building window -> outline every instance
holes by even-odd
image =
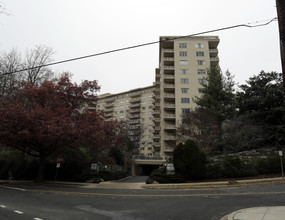
[[[124,111],[127,113],[130,111],[128,110]]]
[[[148,114],[151,115],[152,113],[152,111],[149,111]]]
[[[187,43],[179,43],[179,48],[187,48]]]
[[[182,108],[182,114],[186,114],[190,113],[190,108]]]
[[[204,52],[196,52],[196,56],[204,56]]]
[[[124,108],[124,106],[120,106],[120,108]]]
[[[185,51],[181,51],[178,53],[180,54],[178,55],[183,57],[187,56],[187,52]]]
[[[206,79],[203,79],[199,78],[198,81],[198,83],[203,84],[207,83],[206,82]]]
[[[205,61],[203,60],[197,60],[197,65],[205,65]]]
[[[151,100],[150,99],[148,103],[151,104],[154,102]]]
[[[152,117],[149,117],[149,120],[152,120]]]
[[[206,69],[198,69],[197,72],[199,74],[206,74]]]
[[[180,69],[180,74],[188,74],[188,69]]]
[[[189,93],[189,88],[181,88],[181,92],[184,93]]]
[[[145,121],[145,118],[141,118],[141,121]]]
[[[123,114],[124,112],[124,110],[122,110],[121,109],[120,114]]]
[[[152,150],[152,147],[148,147],[148,150]],[[149,156],[151,156],[150,154]]]
[[[188,65],[188,61],[186,60],[180,60],[180,65]]]
[[[202,43],[197,43],[196,46],[196,48],[204,48],[204,44]]]
[[[190,103],[190,98],[181,98],[181,103]]]
[[[181,78],[180,81],[181,84],[189,84],[189,79],[187,78]]]
[[[142,110],[145,110],[146,108],[147,107],[142,107]]]
[[[152,109],[153,107],[154,106],[149,106],[149,109]]]

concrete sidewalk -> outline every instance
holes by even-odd
[[[221,220],[281,220],[285,219],[285,206],[270,206],[268,207],[258,207],[243,209],[236,211],[222,218]]]

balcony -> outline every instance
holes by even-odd
[[[158,135],[154,135],[153,138],[155,140],[159,140],[160,138],[160,136]]]
[[[168,65],[164,66],[164,69],[173,70],[174,70],[174,65],[172,65],[166,66]]]
[[[161,127],[159,126],[155,126],[155,131],[160,131]]]
[[[164,130],[176,130],[176,126],[174,125],[165,125],[164,128]]]
[[[154,110],[153,115],[160,115],[162,113],[159,111],[155,111]]]
[[[166,141],[176,141],[176,136],[167,136],[163,139]]]
[[[174,91],[175,89],[175,85],[174,84],[166,83],[164,85],[164,90],[167,91]]]
[[[154,91],[154,93],[157,94],[155,95],[160,94],[160,88],[158,88],[156,87]]]
[[[131,103],[130,108],[140,108],[140,104],[132,104]]]
[[[164,82],[167,83],[174,83],[175,77],[174,75],[164,75]]]
[[[169,119],[167,120],[171,119],[175,119],[174,120],[176,119],[176,115],[174,114],[165,114],[164,117],[165,120]]]
[[[128,113],[133,114],[141,112],[140,111],[140,109],[138,108],[137,108],[130,110],[130,112]]]
[[[131,114],[129,118],[132,119],[140,118],[140,114],[132,114],[132,116]]]
[[[114,103],[110,103],[108,104],[107,104],[103,107],[108,108],[112,108],[114,105]]]
[[[213,62],[219,62],[219,58],[217,57],[210,57],[210,61]]]
[[[164,109],[175,109],[176,108],[175,104],[165,104],[164,107]]]
[[[165,57],[164,60],[167,61],[174,61],[174,57]]]
[[[160,118],[155,118],[154,121],[156,123],[160,123]]]
[[[128,123],[131,124],[140,124],[140,120],[132,120]]]
[[[130,101],[130,103],[138,103],[142,100],[139,98],[132,98]]]
[[[160,150],[160,143],[159,142],[155,142],[153,145],[153,146],[155,149],[159,148]]]
[[[165,147],[164,150],[164,152],[173,152],[174,148],[172,147]]]
[[[211,49],[209,50],[210,56],[211,57],[216,57],[218,54],[218,50],[216,49]]]
[[[174,49],[163,49],[163,52],[170,52],[174,53]]]
[[[175,99],[175,94],[165,94],[164,96],[164,100],[170,100]]]
[[[219,62],[219,58],[217,57],[210,57],[210,62],[213,64],[217,65]]]
[[[112,112],[113,112],[113,108],[107,108],[109,109],[105,109],[104,111],[106,114]]]
[[[108,118],[112,118],[113,117],[113,113],[109,113],[105,115],[106,119]]]

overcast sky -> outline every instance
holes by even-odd
[[[120,48],[159,40],[159,36],[170,35],[188,35],[239,24],[254,23],[258,21],[267,21],[277,16],[275,4],[275,0],[241,0],[237,1],[227,0],[111,0],[0,0],[0,4],[4,5],[9,16],[0,14],[0,52],[8,51],[15,47],[24,54],[27,48],[31,49],[38,45],[45,45],[55,50],[54,60],[58,61]],[[155,78],[155,69],[159,66],[158,61],[159,53],[158,44],[150,46],[105,55],[53,66],[52,70],[57,72],[70,71],[73,75],[73,81],[80,82],[85,79],[90,80],[96,79],[102,87],[100,93],[116,93],[140,87],[151,86]],[[247,28],[243,27],[209,34],[220,36],[219,52],[220,62],[223,73],[228,69],[235,77],[236,82],[243,83],[250,77],[262,70],[281,72],[278,24],[276,21],[266,26],[255,28]]]

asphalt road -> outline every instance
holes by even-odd
[[[118,189],[99,189],[43,186],[31,184],[21,185],[4,185],[0,186],[0,220],[16,220],[20,219],[49,220],[89,220],[100,219],[125,220],[160,220],[180,220],[219,219],[223,216],[239,209],[262,206],[285,206],[285,183],[263,185],[213,188],[185,189],[140,189],[136,190]]]

